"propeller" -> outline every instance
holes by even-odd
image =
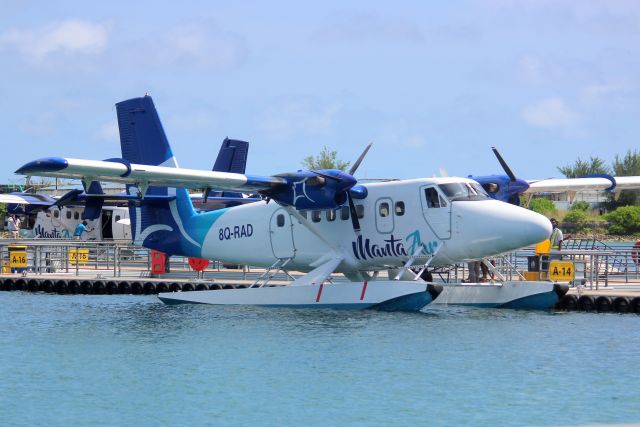
[[[492,146],[492,150],[497,158],[502,167],[505,172],[509,177],[512,182],[516,182],[516,177],[500,154],[495,146]]]
[[[360,225],[354,201],[350,191],[347,191],[347,195],[350,212],[351,219],[353,228],[356,233],[359,233],[361,228]],[[356,171],[371,147],[373,143],[369,143],[362,153],[355,162],[350,169],[348,173],[352,176]]]
[[[360,165],[362,161],[368,152],[372,145],[372,143],[369,143],[363,152],[352,166],[348,172],[350,175],[354,175],[354,174]]]

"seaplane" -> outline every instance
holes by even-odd
[[[543,216],[523,208],[492,199],[476,181],[467,178],[443,177],[359,183],[355,175],[371,144],[363,152],[348,172],[331,169],[294,171],[265,176],[181,168],[172,151],[151,97],[145,96],[116,103],[122,158],[103,160],[49,157],[32,161],[17,169],[16,174],[80,179],[88,189],[96,180],[126,184],[130,214],[133,243],[170,254],[217,260],[227,263],[264,267],[268,273],[284,269],[306,273],[291,284],[280,285],[258,280],[249,288],[159,294],[159,299],[168,304],[188,303],[348,309],[420,310],[443,293],[443,285],[422,280],[427,269],[494,256],[546,240],[551,232],[550,222]],[[264,200],[208,212],[196,212],[187,191],[192,188],[259,194]],[[511,299],[493,304],[534,299],[552,305],[560,296],[553,283],[522,282],[520,286],[504,286]],[[479,285],[463,295],[461,300],[480,301],[469,297],[486,284]],[[451,286],[446,300],[454,304],[457,288]],[[349,281],[332,281],[333,273],[342,273]]]

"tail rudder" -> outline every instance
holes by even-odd
[[[190,235],[196,230],[190,230],[189,224],[196,214],[186,189],[150,186],[146,191],[142,200],[129,203],[133,239],[135,243],[170,254],[180,254],[199,257],[202,240]],[[151,97],[146,96],[127,100],[116,104],[122,154],[122,158],[130,163],[170,167],[178,166]],[[133,185],[127,185],[127,194],[136,194],[141,190]]]

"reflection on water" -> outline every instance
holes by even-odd
[[[420,313],[391,313],[371,311],[306,310],[196,305],[165,306],[152,296],[69,296],[0,292],[2,333],[0,337],[0,425],[270,425],[293,424],[318,425],[457,425],[544,425],[631,422],[640,421],[639,369],[640,316],[544,312],[428,306]]]

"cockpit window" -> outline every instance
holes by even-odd
[[[428,208],[435,208],[446,207],[447,203],[437,190],[433,187],[429,187],[425,189],[425,196]]]
[[[491,182],[482,185],[483,189],[488,193],[494,193],[498,192],[499,188],[499,184],[497,183]]]
[[[454,201],[466,201],[485,200],[489,198],[489,197],[485,191],[478,183],[459,182],[457,183],[439,184],[440,189],[445,193],[449,200]]]

